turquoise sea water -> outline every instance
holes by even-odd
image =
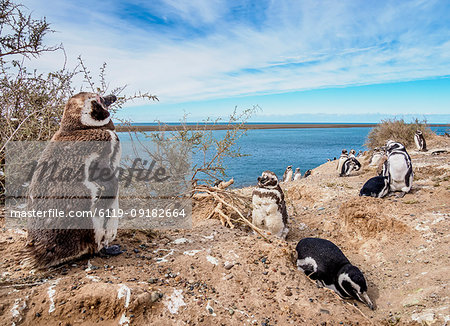
[[[234,178],[236,187],[248,186],[256,184],[257,177],[265,170],[270,170],[274,172],[281,178],[287,166],[292,165],[294,170],[299,167],[303,175],[306,170],[314,168],[324,163],[329,159],[338,158],[343,148],[348,150],[352,149],[365,151],[364,143],[371,128],[365,127],[355,127],[353,128],[321,128],[299,129],[266,129],[248,130],[246,135],[241,138],[236,145],[240,147],[240,152],[249,156],[226,159],[225,164],[227,175]],[[432,127],[431,129],[439,134],[443,134],[449,128],[443,127]],[[221,129],[213,132],[215,137],[221,137],[227,132]],[[119,137],[124,140],[128,137],[128,133],[119,133]],[[202,158],[198,155],[193,157],[193,162],[200,162]]]

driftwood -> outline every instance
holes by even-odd
[[[267,241],[269,240],[264,233],[264,231],[251,223],[244,215],[241,210],[249,205],[248,204],[243,197],[234,192],[226,189],[235,182],[232,178],[228,181],[224,181],[213,187],[206,185],[196,185],[193,189],[193,194],[192,198],[196,200],[213,200],[214,204],[214,208],[208,216],[207,220],[216,216],[221,221],[222,225],[227,226],[233,229],[235,227],[235,223],[242,223],[248,226]],[[237,214],[237,218],[231,217],[233,212]]]

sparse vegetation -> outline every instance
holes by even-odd
[[[160,123],[160,131],[149,135],[155,139],[168,139],[183,143],[192,148],[192,155],[202,159],[193,165],[192,178],[193,183],[213,185],[214,183],[227,177],[224,161],[227,158],[232,158],[245,156],[236,145],[238,139],[245,135],[247,131],[246,123],[251,116],[260,109],[257,105],[239,112],[236,107],[226,120],[219,118],[215,120],[208,119],[202,122],[202,127],[194,130],[190,129],[186,122],[186,116],[180,121],[181,129],[173,131],[165,131],[165,125]],[[226,121],[227,128],[224,135],[220,136],[209,126],[221,123],[222,121]]]
[[[391,140],[397,141],[405,145],[407,148],[414,144],[414,134],[419,129],[423,132],[426,138],[433,133],[428,126],[426,120],[421,121],[416,118],[415,120],[410,123],[405,122],[403,119],[394,119],[382,120],[382,122],[376,126],[369,132],[365,145],[366,146],[371,149],[385,145],[386,141]]]
[[[148,93],[140,93],[129,96],[120,95],[126,86],[119,87],[109,90],[105,75],[106,63],[100,68],[99,79],[100,87],[96,87],[89,71],[80,56],[78,65],[72,69],[68,69],[65,65],[60,69],[47,74],[39,73],[35,70],[30,72],[26,65],[30,60],[38,58],[40,54],[50,51],[64,51],[62,45],[48,46],[44,44],[44,36],[52,32],[50,25],[45,19],[36,20],[26,13],[26,8],[9,0],[0,0],[0,164],[0,204],[4,203],[4,191],[5,177],[4,173],[5,157],[5,149],[9,141],[44,141],[50,139],[59,127],[65,104],[70,97],[77,91],[83,91],[86,84],[88,91],[104,94],[108,91],[118,96],[118,100],[114,104],[113,111],[128,101],[139,98],[153,100],[158,98]],[[75,76],[80,74],[83,78],[81,85],[77,87],[73,86]]]

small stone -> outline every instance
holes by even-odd
[[[229,270],[234,267],[234,264],[233,263],[229,263],[227,264],[223,267],[227,270]]]
[[[148,281],[148,283],[153,284],[157,282],[157,279],[153,278],[150,278]]]
[[[330,314],[329,310],[324,309],[320,309],[320,313],[326,314]]]
[[[153,291],[151,294],[150,299],[152,303],[157,301],[160,297],[160,293],[156,291]]]
[[[41,315],[38,311],[35,315],[37,317],[41,317]]]
[[[267,275],[268,273],[268,271],[266,271],[262,272],[263,275]]]
[[[286,289],[285,294],[285,296],[292,296],[292,292],[288,289]]]
[[[229,313],[231,317],[234,313],[234,310],[233,309],[229,309]]]
[[[140,251],[140,250],[136,248],[132,250],[135,252],[133,253],[139,253]]]

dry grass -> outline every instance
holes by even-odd
[[[419,129],[423,132],[426,138],[433,133],[428,126],[426,121],[420,121],[416,118],[413,122],[407,123],[402,119],[394,119],[384,120],[370,131],[365,144],[368,148],[373,149],[385,145],[387,140],[392,140],[397,141],[405,145],[407,148],[414,144],[414,134]]]

